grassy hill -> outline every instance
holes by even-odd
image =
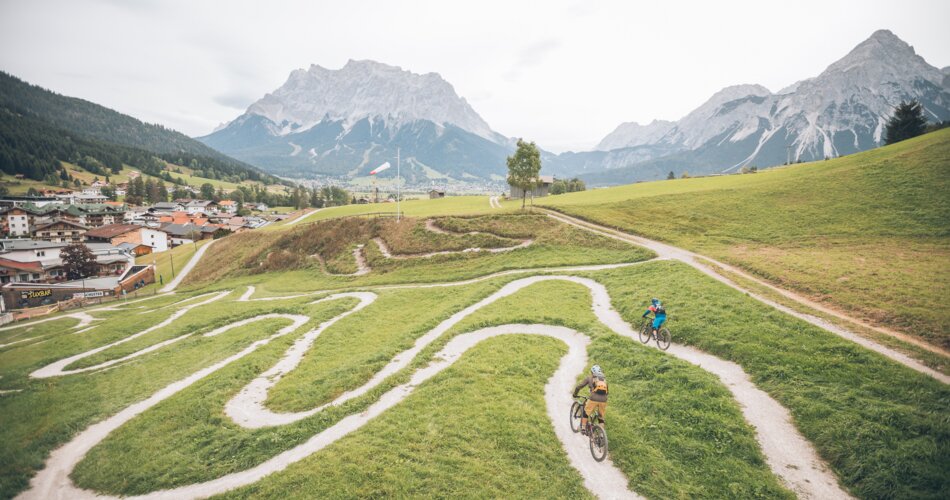
[[[437,325],[522,277],[543,274],[539,267],[616,262],[638,263],[620,268],[555,273],[588,278],[604,285],[624,322],[637,324],[648,297],[661,296],[676,307],[670,325],[675,341],[739,365],[754,384],[788,409],[799,432],[812,443],[846,490],[860,498],[940,498],[950,486],[945,466],[950,450],[950,431],[946,419],[947,386],[835,335],[766,306],[679,262],[646,261],[651,253],[534,215],[444,218],[436,222],[451,235],[428,230],[424,220],[345,219],[235,235],[215,243],[175,295],[160,295],[113,310],[85,310],[98,319],[94,328],[72,336],[78,318],[63,318],[0,330],[0,389],[0,409],[0,498],[23,492],[50,452],[72,439],[77,433],[201,370],[223,363],[289,324],[274,313],[306,315],[303,326],[211,374],[119,427],[91,449],[69,476],[78,486],[103,493],[130,495],[190,484],[249,469],[299,445],[351,415],[361,415],[387,392],[439,359],[436,353],[453,339],[479,328],[512,323],[561,325],[590,336],[587,365],[601,363],[612,381],[608,421],[611,460],[630,481],[630,487],[648,498],[791,498],[793,494],[766,463],[754,429],[724,383],[701,367],[616,334],[591,313],[598,299],[577,282],[542,281],[476,310],[411,358],[410,363],[363,395],[292,423],[251,429],[234,424],[222,408],[255,377],[281,359],[309,331],[356,305],[354,297],[314,303],[330,291],[374,291],[379,299],[323,331],[298,365],[273,387],[264,404],[275,412],[304,411],[335,400],[342,392],[357,389]],[[228,498],[280,497],[497,496],[589,497],[582,478],[569,464],[544,407],[544,386],[565,353],[565,345],[549,338],[508,334],[476,345],[447,370],[417,386],[405,400],[346,437],[283,470],[227,494]],[[534,245],[507,254],[465,253],[401,260],[384,258],[370,245],[373,234],[384,238],[395,252],[437,251],[471,245],[509,245],[508,239],[533,238]],[[353,271],[352,247],[363,241],[372,272],[361,276],[332,276],[320,264],[279,259],[281,249],[292,249],[298,257],[320,252],[334,272]],[[107,369],[34,380],[28,374],[57,360],[96,350],[68,366],[76,369],[135,355]],[[194,248],[187,244],[173,251],[178,272]],[[429,281],[456,281],[455,287],[404,288]],[[487,277],[489,273],[520,268],[524,274]],[[220,335],[201,335],[234,324],[243,325]],[[167,284],[171,262],[158,261]],[[165,320],[168,324],[138,337],[138,333]],[[100,346],[124,339],[129,341],[101,351]]]
[[[950,347],[950,309],[945,301],[950,291],[950,130],[941,130],[905,142],[833,160],[777,168],[755,174],[662,181],[595,190],[546,198],[535,203],[589,220],[693,250],[739,266],[778,285],[799,292],[860,317],[919,336],[944,347]]]

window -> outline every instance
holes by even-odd
[[[32,276],[34,280],[36,280],[40,279],[40,274],[36,273],[33,273]]]
[[[42,257],[45,256],[45,251],[37,251],[37,255],[38,257]]]

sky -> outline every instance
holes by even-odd
[[[816,75],[878,29],[890,29],[935,67],[950,66],[950,1],[892,1],[615,1],[316,1],[0,0],[0,70],[63,94],[80,97],[147,121],[200,137],[243,113],[247,106],[284,83],[292,70],[316,64],[336,70],[350,59],[372,59],[419,73],[438,72],[498,133],[533,140],[549,151],[589,150],[623,121],[678,120],[726,85],[758,82],[774,92],[796,81]]]

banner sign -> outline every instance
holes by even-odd
[[[21,292],[21,297],[24,299],[29,299],[49,297],[53,294],[51,289],[42,289],[40,290],[32,290]]]

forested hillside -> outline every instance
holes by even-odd
[[[34,180],[43,180],[64,172],[58,161],[66,161],[80,165],[91,171],[120,170],[123,162],[157,176],[165,161],[190,167],[201,177],[238,182],[249,179],[276,184],[277,179],[241,162],[226,156],[182,134],[157,125],[146,124],[134,118],[81,99],[62,96],[23,81],[0,71],[0,170],[10,174],[21,174]]]

